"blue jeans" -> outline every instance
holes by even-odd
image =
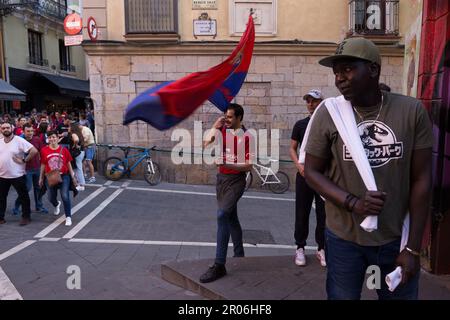
[[[238,217],[237,212],[237,208],[236,204],[231,211],[226,211],[219,209],[217,212],[217,224],[218,228],[217,233],[217,241],[216,256],[215,263],[222,264],[226,263],[227,252],[229,240],[231,235],[232,240],[234,249],[234,257],[244,257],[243,241],[243,237],[242,230]]]
[[[69,191],[70,187],[70,182],[71,180],[69,175],[62,175],[62,178],[63,182],[53,187],[49,187],[46,180],[48,195],[48,199],[51,204],[55,207],[58,205],[57,196],[57,192],[59,188],[62,201],[64,206],[65,214],[66,217],[71,217],[71,203]]]
[[[83,172],[83,160],[86,152],[82,151],[81,152],[75,159],[76,163],[76,168],[74,168],[75,175],[79,185],[83,186],[86,184]]]
[[[243,238],[242,229],[238,218],[237,207],[237,203],[243,194],[245,187],[245,175],[241,174],[237,175],[229,174],[217,174],[217,181],[216,188],[218,204],[217,217],[217,243],[215,264],[225,264],[226,262],[227,252],[230,235],[233,243],[235,257],[244,257]]]
[[[92,161],[94,159],[95,153],[95,144],[90,146],[85,147],[85,160],[88,161]]]
[[[366,268],[372,265],[376,265],[380,268],[381,274],[381,288],[377,289],[378,299],[383,300],[417,300],[418,296],[418,286],[420,271],[403,286],[399,285],[393,293],[389,291],[385,282],[385,277],[396,268],[395,261],[399,253],[400,243],[400,239],[381,246],[361,246],[355,243],[341,239],[328,229],[325,229],[325,245],[327,268],[327,272],[326,289],[329,300],[359,300],[361,295],[362,287],[365,283]]]
[[[43,208],[42,197],[40,194],[39,179],[40,173],[40,169],[31,169],[33,170],[28,170],[26,173],[26,186],[28,193],[33,187],[33,190],[35,205],[36,210],[38,211]],[[21,202],[18,196],[15,202],[15,209],[19,211],[21,204]]]

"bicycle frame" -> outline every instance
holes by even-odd
[[[261,186],[263,186],[266,184],[277,184],[281,182],[277,176],[274,172],[270,167],[266,167],[255,163],[255,164],[252,165],[253,170],[256,172],[262,182]],[[275,177],[276,181],[267,181],[270,175]]]
[[[130,155],[128,155],[129,150],[125,150],[125,156],[122,161],[113,166],[113,169],[119,171],[128,172],[132,172],[144,159],[149,158],[150,158],[150,153],[148,149],[144,149],[144,150],[136,154]],[[138,159],[130,168],[129,165],[129,160],[133,158],[138,158]],[[150,160],[150,164],[152,172],[154,172],[153,162],[151,161]],[[118,167],[123,163],[124,165],[124,170],[122,170]]]

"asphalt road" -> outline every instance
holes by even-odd
[[[166,282],[160,278],[160,266],[162,262],[212,258],[215,254],[216,220],[215,188],[211,186],[178,185],[163,183],[153,187],[140,180],[123,180],[112,183],[99,178],[96,184],[89,186],[73,200],[73,226],[64,227],[63,208],[59,217],[54,216],[51,209],[49,214],[32,213],[32,223],[24,227],[18,225],[19,218],[11,214],[12,205],[16,196],[14,191],[10,191],[6,216],[7,223],[0,226],[0,299],[203,299],[199,296]],[[276,195],[271,193],[250,191],[245,193],[238,206],[239,216],[244,233],[246,256],[293,255],[295,250],[293,238],[294,228],[294,193]],[[307,249],[315,250],[314,233],[310,231],[310,236]],[[314,212],[312,212],[310,230],[314,231]],[[45,199],[44,203],[49,209],[51,204]]]

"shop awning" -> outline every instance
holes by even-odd
[[[25,93],[21,91],[5,81],[1,79],[0,80],[0,100],[5,100],[12,101],[16,100],[21,101],[25,101],[26,97]]]
[[[90,92],[89,81],[60,76],[42,73],[39,73],[39,77],[40,76],[46,79],[52,83],[58,88],[60,93],[64,95],[70,95],[80,97],[86,97],[90,96]]]

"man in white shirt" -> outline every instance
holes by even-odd
[[[22,219],[20,223],[21,226],[27,225],[30,221],[30,200],[26,185],[26,162],[30,161],[38,152],[36,148],[25,139],[15,136],[13,133],[11,124],[8,123],[4,123],[0,125],[0,130],[4,138],[0,140],[0,224],[4,224],[5,222],[4,218],[7,204],[7,196],[11,185],[15,188],[21,201],[22,209]]]
[[[87,127],[79,125],[83,136],[84,142],[85,158],[85,162],[87,165],[89,169],[90,176],[87,182],[90,183],[95,183],[96,179],[94,173],[94,169],[93,162],[92,164],[95,154],[95,139],[92,131]]]

